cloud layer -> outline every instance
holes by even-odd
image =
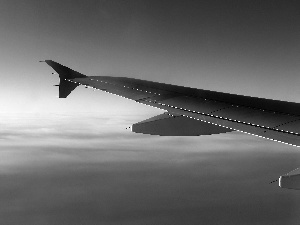
[[[298,166],[297,153],[295,149],[240,134],[226,134],[215,136],[186,138],[159,137],[129,133],[120,129],[128,122],[121,119],[108,123],[109,118],[81,117],[80,121],[72,117],[56,115],[52,117],[18,118],[27,120],[26,124],[7,125],[0,146],[0,197],[0,224],[161,224],[242,224],[293,224],[298,221],[299,197],[297,192],[279,189],[276,184],[267,184],[279,175]]]

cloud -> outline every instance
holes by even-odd
[[[205,137],[158,137],[118,131],[123,123],[120,117],[115,127],[101,119],[102,123],[94,123],[95,118],[68,119],[60,117],[56,117],[49,120],[38,119],[24,124],[6,125],[7,138],[0,143],[0,197],[0,224],[7,224],[148,224],[217,224],[221,222],[225,224],[292,224],[298,220],[299,199],[297,193],[280,189],[276,184],[268,184],[281,174],[299,166],[295,149],[236,133]],[[18,132],[13,132],[17,128]]]
[[[243,224],[277,224],[282,223],[286,224],[296,216],[292,213],[298,205],[294,194],[282,191],[277,187],[268,184],[268,178],[271,173],[272,168],[263,175],[259,163],[255,162],[255,157],[231,154],[226,155],[202,153],[195,155],[175,154],[171,156],[154,152],[147,152],[135,158],[125,149],[125,153],[121,154],[114,160],[108,162],[99,160],[100,156],[107,157],[108,152],[96,152],[86,151],[86,158],[76,158],[76,152],[67,158],[53,159],[49,162],[49,158],[41,154],[37,157],[31,154],[34,160],[41,159],[40,163],[31,163],[12,174],[1,176],[1,184],[0,193],[3,197],[1,203],[0,222],[4,224],[20,223],[25,224],[31,224],[37,221],[41,224],[71,224],[93,224],[97,223],[106,224],[145,224],[149,223],[162,224],[168,223],[181,224],[188,220],[190,224],[214,224],[220,221],[224,224],[238,223]],[[121,160],[128,153],[131,159]],[[264,158],[266,165],[271,163]],[[30,153],[24,151],[24,155]],[[178,160],[182,157],[186,160]],[[279,209],[281,213],[276,213]]]

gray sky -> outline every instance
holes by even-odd
[[[0,139],[0,224],[187,224],[237,224],[295,224],[300,219],[298,212],[300,201],[298,192],[279,189],[276,184],[267,184],[279,176],[299,166],[299,149],[237,133],[198,137],[156,137],[131,133],[124,129],[134,123],[160,113],[157,109],[137,104],[128,100],[104,93],[78,88],[66,99],[57,99],[58,89],[52,85],[58,83],[58,78],[47,64],[37,62],[44,59],[51,59],[87,75],[103,75],[124,76],[205,89],[290,101],[299,102],[300,16],[297,1],[121,1],[13,1],[0,0],[0,64],[1,68],[0,99],[1,104]]]
[[[234,1],[100,1],[10,1],[0,0],[1,76],[4,80],[0,92],[0,100],[6,103],[5,112],[43,112],[47,111],[66,112],[74,112],[83,111],[88,112],[103,111],[103,104],[110,110],[123,110],[113,106],[117,103],[123,106],[131,103],[133,111],[140,107],[123,99],[104,94],[94,94],[80,88],[66,101],[59,101],[55,98],[58,89],[50,85],[59,83],[57,76],[51,75],[52,69],[37,61],[45,59],[52,59],[88,75],[106,75],[125,76],[200,88],[297,102],[300,94],[298,86],[300,80],[298,75],[300,54],[299,7],[296,1]]]

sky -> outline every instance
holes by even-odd
[[[300,197],[297,191],[279,189],[276,183],[268,184],[274,179],[300,166],[299,149],[234,132],[226,134],[198,137],[161,137],[130,133],[126,128],[132,124],[163,112],[162,111],[102,92],[77,87],[67,99],[58,99],[58,78],[49,66],[39,60],[51,59],[89,76],[105,75],[129,77],[210,90],[295,102],[299,102],[300,16],[297,1],[268,1],[198,1],[137,0],[77,1],[26,1],[0,0],[0,104],[0,224],[187,224],[262,224],[296,224],[299,219]]]

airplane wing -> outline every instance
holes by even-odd
[[[233,131],[238,131],[267,139],[294,146],[300,147],[300,104],[296,103],[224,93],[179,86],[124,77],[94,76],[86,76],[60,64],[51,60],[44,61],[55,70],[60,75],[59,98],[66,98],[77,86],[82,85],[104,91],[130,99],[139,103],[162,109],[166,111],[165,113],[141,122],[132,125],[133,132],[165,136],[191,136],[215,134],[223,133]]]

